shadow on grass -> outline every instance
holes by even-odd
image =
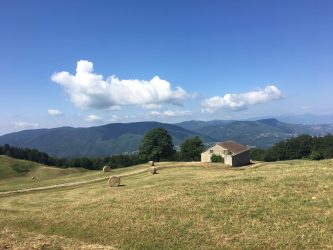
[[[253,167],[257,164],[253,162],[250,162],[250,163],[246,165],[234,166],[231,167],[231,170],[245,170],[249,168]]]

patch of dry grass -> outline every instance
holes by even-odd
[[[114,247],[95,244],[87,244],[63,237],[52,235],[44,235],[36,233],[26,232],[22,233],[12,230],[8,228],[5,228],[0,231],[0,249],[26,250],[41,249],[54,249],[52,250],[61,249],[67,250],[74,249],[101,250],[111,250],[115,249]]]
[[[273,163],[259,163],[247,168],[231,168],[224,165],[193,163],[157,163],[158,174],[151,175],[146,172],[121,178],[123,186],[111,189],[106,181],[89,184],[74,188],[63,188],[38,192],[0,197],[0,231],[8,230],[15,235],[25,235],[28,231],[34,234],[21,240],[19,236],[13,241],[15,245],[38,241],[34,235],[41,235],[47,237],[61,237],[59,248],[78,244],[78,248],[85,245],[109,246],[124,249],[174,249],[263,248],[333,248],[333,160],[318,161],[293,161]],[[144,165],[136,168],[141,169],[148,167]]]

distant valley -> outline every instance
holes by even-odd
[[[103,156],[126,153],[132,153],[136,152],[145,133],[154,128],[159,127],[166,129],[173,138],[174,146],[180,145],[186,139],[191,137],[198,136],[207,144],[217,141],[221,141],[232,139],[247,145],[259,147],[268,147],[284,139],[302,134],[319,135],[324,135],[329,133],[333,133],[333,125],[328,124],[320,125],[308,125],[294,124],[281,122],[275,119],[263,119],[255,121],[228,121],[224,120],[204,121],[187,121],[175,124],[171,124],[155,122],[115,123],[100,126],[85,128],[64,127],[49,129],[38,129],[21,131],[0,136],[0,145],[8,143],[12,146],[34,148],[47,153],[52,156],[61,157],[92,156]]]

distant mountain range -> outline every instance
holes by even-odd
[[[312,114],[283,114],[285,115],[274,116],[274,118],[279,120],[280,121],[288,123],[301,124],[313,125],[314,124],[333,124],[333,114],[322,115]],[[254,121],[256,120],[272,118],[271,116],[266,116],[262,117],[258,117],[250,119],[248,119]]]
[[[249,146],[268,147],[284,139],[302,134],[319,135],[324,135],[328,133],[333,133],[333,125],[309,125],[293,124],[281,122],[275,119],[263,119],[255,121],[228,121],[224,120],[204,121],[187,121],[175,124],[171,124],[154,122],[116,123],[87,128],[82,128],[64,127],[49,129],[45,129],[25,130],[0,136],[0,145],[7,143],[12,146],[21,147],[34,148],[47,153],[52,156],[63,157],[88,156],[104,156],[116,154],[136,152],[145,133],[154,128],[160,127],[165,129],[169,132],[173,139],[174,145],[178,145],[186,139],[191,137],[198,136],[207,144],[232,139]]]
[[[215,139],[215,141],[222,141],[231,139],[247,145],[259,147],[268,147],[284,139],[302,134],[317,135],[324,135],[329,133],[333,133],[333,125],[328,124],[320,125],[308,125],[284,123],[274,119],[263,119],[255,121],[231,121],[219,120],[203,122],[204,121],[188,121],[176,124],[199,134],[205,135]]]
[[[145,133],[154,128],[160,127],[166,129],[172,137],[175,145],[179,144],[186,139],[195,136],[200,136],[205,142],[214,140],[208,136],[199,134],[196,132],[188,130],[176,125],[156,122],[135,122],[133,123],[115,123],[94,127],[84,128],[62,127],[50,129],[38,129],[21,131],[0,136],[0,145],[6,143],[12,146],[21,147],[34,148],[47,153],[52,156],[63,157],[86,156],[103,156],[126,153],[132,153],[138,150],[141,141]]]

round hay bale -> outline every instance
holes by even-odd
[[[110,172],[111,171],[111,167],[107,166],[104,166],[103,168],[103,172]]]
[[[110,187],[116,187],[120,185],[120,177],[116,176],[111,176],[109,179],[108,184],[109,182]]]
[[[33,179],[35,179],[35,177],[30,177]]]
[[[149,167],[148,170],[149,173],[152,174],[156,174],[157,172],[157,168],[155,167]]]
[[[154,161],[150,161],[147,163],[151,166],[154,166]]]

